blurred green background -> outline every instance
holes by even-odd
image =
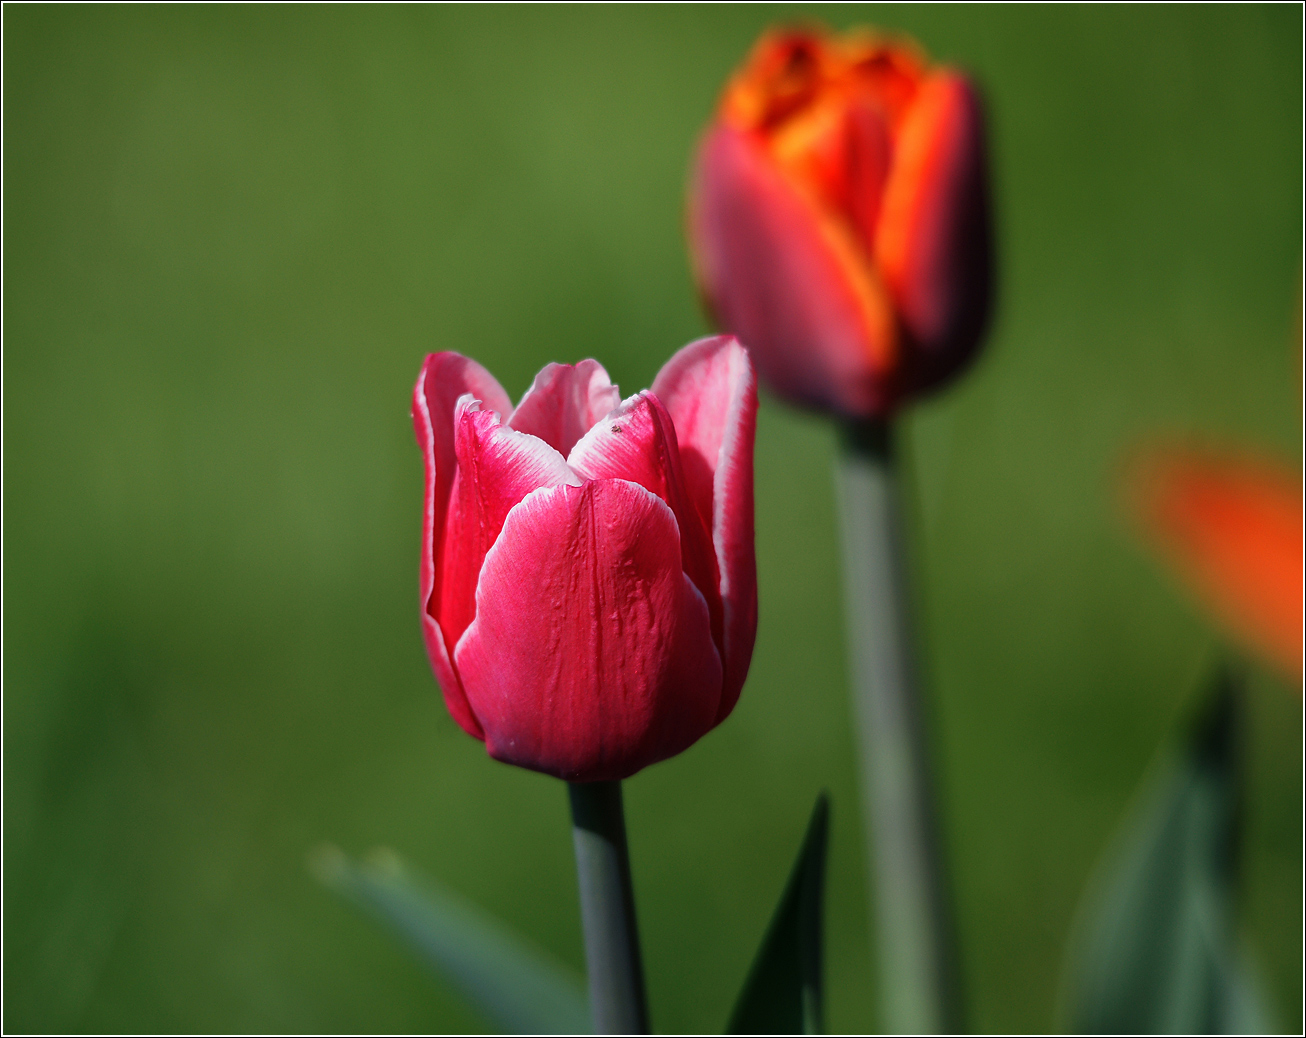
[[[416,591],[422,472],[408,417],[409,390],[427,350],[459,349],[486,363],[515,397],[545,361],[600,357],[627,393],[648,384],[670,352],[705,330],[687,273],[680,223],[687,156],[723,81],[764,24],[794,15],[899,28],[976,73],[989,99],[1002,292],[988,351],[967,379],[907,416],[921,617],[972,1027],[992,1031],[1050,1028],[1064,942],[1085,880],[1158,748],[1187,715],[1221,648],[1200,615],[1132,540],[1114,496],[1120,465],[1135,444],[1178,431],[1300,459],[1301,8],[1219,8],[44,8],[4,11],[4,1026],[6,1030],[475,1031],[485,1024],[391,937],[313,882],[304,859],[318,842],[392,847],[580,970],[582,960],[565,796],[559,782],[494,763],[445,715],[419,639]],[[720,1029],[779,892],[817,789],[831,789],[834,809],[828,917],[829,1025],[842,1031],[875,1023],[833,516],[831,426],[766,399],[760,414],[756,460],[761,622],[752,675],[733,718],[690,751],[627,782],[628,815],[655,1029]],[[1258,670],[1252,686],[1243,924],[1283,1027],[1301,1027],[1301,696]]]

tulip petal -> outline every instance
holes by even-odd
[[[849,102],[843,123],[843,156],[847,181],[845,209],[849,214],[869,255],[872,250],[884,189],[891,165],[893,152],[890,128],[880,107],[862,98]]]
[[[887,181],[874,244],[875,261],[919,350],[909,351],[920,370],[903,374],[905,389],[919,390],[954,372],[976,347],[987,319],[991,276],[991,249],[988,213],[983,118],[978,96],[966,77],[946,69],[929,76],[922,84],[899,130],[893,167]]]
[[[897,356],[895,317],[889,297],[849,224],[831,215],[782,171],[757,137],[721,123],[709,131],[700,147],[691,194],[690,233],[698,277],[710,307],[724,330],[736,335],[749,347],[764,378],[793,400],[857,416],[878,413],[889,405],[884,380]]]
[[[413,394],[412,415],[418,444],[423,453],[425,468],[425,499],[420,579],[423,639],[450,714],[466,732],[483,739],[481,728],[469,709],[436,617],[448,505],[456,474],[453,418],[458,399],[468,392],[494,410],[509,411],[512,402],[494,377],[477,362],[454,352],[428,354],[420,373]]]
[[[539,437],[565,457],[581,437],[597,422],[620,403],[619,390],[611,382],[605,369],[596,360],[588,359],[573,365],[552,363],[542,369],[506,423],[513,428]]]
[[[711,516],[702,514],[687,492],[676,431],[671,417],[656,396],[646,390],[627,400],[598,423],[575,445],[566,462],[577,475],[590,479],[617,478],[634,482],[657,495],[673,510],[679,529],[684,570],[705,597],[711,614],[713,636],[719,650],[723,650],[723,619],[716,559],[709,534]]]
[[[503,426],[497,413],[483,409],[468,395],[460,399],[453,423],[458,469],[446,519],[447,540],[457,548],[445,553],[437,618],[451,650],[475,615],[475,589],[484,557],[499,535],[510,509],[535,489],[567,483],[579,485],[580,481],[557,451],[537,437]]]
[[[721,694],[721,663],[711,637],[706,602],[682,570],[679,533],[671,509],[653,493],[625,480],[599,480],[536,490],[510,511],[499,537],[486,556],[476,591],[477,615],[457,645],[455,657],[469,700],[485,730],[487,751],[497,759],[574,781],[618,780],[686,748],[713,726]]]
[[[1303,520],[1301,483],[1293,473],[1277,464],[1249,457],[1211,455],[1180,449],[1159,451],[1141,463],[1134,477],[1134,509],[1176,570],[1220,624],[1241,642],[1300,682],[1303,666]]]
[[[732,710],[748,672],[757,626],[757,585],[754,540],[753,456],[756,422],[757,386],[748,351],[733,337],[723,336],[701,339],[679,350],[660,371],[651,390],[672,417],[680,449],[687,489],[710,526],[719,575],[724,624],[723,641],[724,686],[717,721],[723,720]]]

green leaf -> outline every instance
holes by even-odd
[[[579,979],[513,934],[504,925],[430,879],[416,876],[392,851],[375,852],[365,863],[355,862],[338,849],[329,847],[318,850],[310,862],[313,873],[325,884],[371,912],[407,939],[432,967],[505,1033],[591,1033],[586,995]]]
[[[817,1034],[823,1031],[822,940],[823,889],[828,835],[829,806],[827,793],[822,792],[817,799],[800,852],[730,1019],[727,1034]]]
[[[1084,898],[1067,962],[1062,1001],[1068,1027],[1078,1033],[1240,1033],[1266,1031],[1267,1019],[1245,959],[1240,956],[1235,935],[1234,902],[1242,774],[1238,752],[1240,695],[1233,677],[1221,671],[1212,696],[1183,743],[1158,764]]]

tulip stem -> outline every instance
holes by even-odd
[[[592,1019],[595,1034],[649,1034],[649,1023],[631,877],[620,781],[569,784],[569,788]]]
[[[925,724],[915,659],[892,430],[886,421],[846,422],[838,466],[847,622],[856,731],[859,750],[883,1030],[892,1033],[938,1033],[960,1031],[960,1004],[952,922],[935,814]]]

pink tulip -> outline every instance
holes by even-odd
[[[718,325],[748,344],[764,382],[790,401],[859,418],[883,415],[960,371],[979,344],[990,306],[990,241],[984,125],[978,94],[967,76],[952,68],[932,66],[914,44],[855,29],[841,37],[810,28],[767,32],[729,83],[698,149],[689,192],[689,239],[697,280]]]
[[[426,469],[425,516],[420,583],[423,637],[449,712],[465,731],[483,740],[491,757],[576,782],[621,779],[687,748],[731,713],[748,670],[756,628],[756,578],[753,537],[753,452],[757,387],[748,354],[734,338],[720,337],[691,342],[663,367],[652,388],[624,400],[595,360],[545,366],[515,409],[499,383],[477,362],[453,352],[428,355],[414,389],[413,418]]]

